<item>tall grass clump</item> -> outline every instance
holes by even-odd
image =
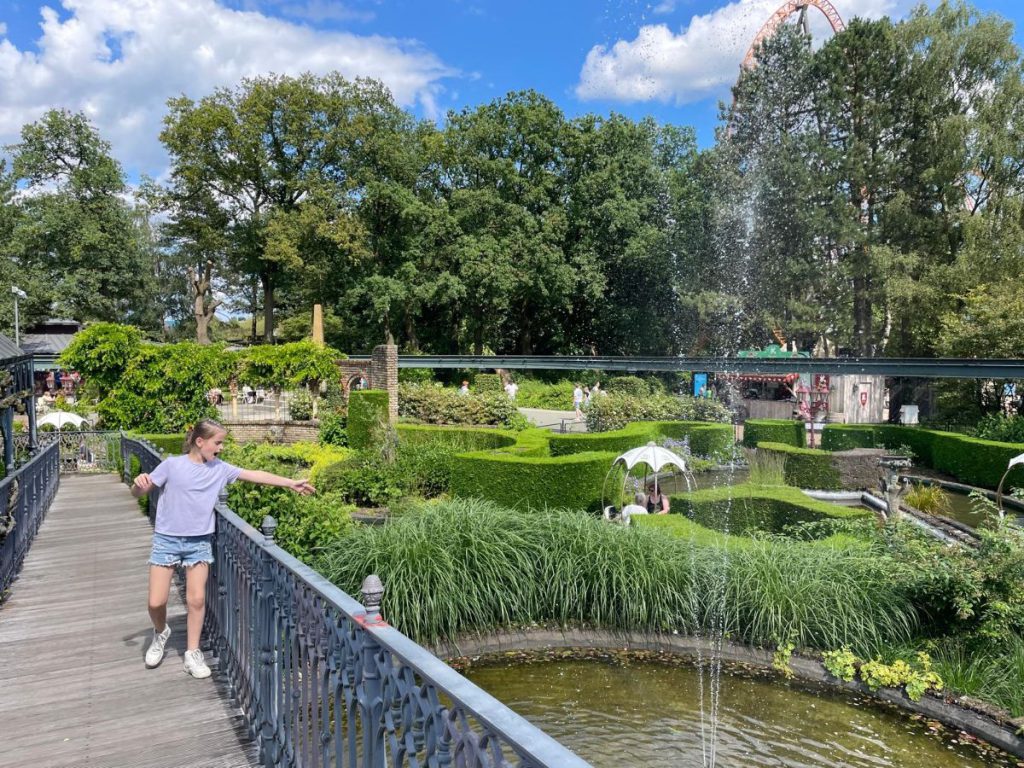
[[[1006,710],[1014,717],[1024,716],[1024,638],[1015,637],[1002,644],[986,643],[980,647],[966,638],[949,638],[938,644],[930,653],[935,671],[939,674],[948,691],[989,701]]]
[[[785,471],[786,459],[785,455],[774,452],[762,451],[755,449],[749,449],[745,451],[747,457],[749,468],[748,482],[753,485],[770,486],[785,486]]]
[[[930,514],[948,514],[951,508],[948,494],[938,485],[926,485],[922,483],[914,483],[911,489],[907,494],[905,500],[909,505],[923,512]]]
[[[819,647],[849,646],[865,653],[885,642],[908,637],[914,611],[893,585],[885,558],[865,554],[863,550],[842,550],[801,543],[756,542],[723,555],[722,547],[667,535],[655,528],[613,526],[577,511],[547,510],[525,514],[476,499],[459,499],[420,506],[382,527],[358,527],[343,534],[320,558],[316,567],[343,590],[355,595],[364,576],[376,572],[385,584],[383,611],[388,621],[420,642],[432,642],[464,633],[525,626],[575,626],[642,631],[676,631],[685,635],[711,625],[717,608],[711,595],[720,595],[724,579],[726,630],[735,638],[754,643],[776,643],[780,637]]]

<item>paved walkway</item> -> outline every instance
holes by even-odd
[[[147,565],[152,530],[125,486],[113,475],[70,475],[62,478],[60,490],[0,613],[0,767],[149,768],[238,768],[258,765],[254,748],[246,736],[241,712],[228,701],[222,681],[191,679],[182,669],[185,611],[176,589],[172,589],[168,618],[173,632],[164,664],[155,670],[145,670],[142,657],[152,632],[146,609]]]
[[[571,410],[566,411],[558,410],[527,408],[519,407],[519,412],[525,416],[532,425],[546,427],[558,432],[561,424],[565,423],[565,432],[587,432],[586,421],[575,421],[575,412]]]

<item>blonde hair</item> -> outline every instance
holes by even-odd
[[[207,418],[201,420],[186,431],[183,446],[183,453],[190,453],[195,446],[197,438],[208,439],[219,433],[226,433],[227,431],[225,427],[215,420]]]

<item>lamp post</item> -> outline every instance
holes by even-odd
[[[16,286],[11,285],[11,292],[14,296],[14,318],[15,340],[15,346],[20,346],[19,329],[19,299],[27,299],[27,294]]]

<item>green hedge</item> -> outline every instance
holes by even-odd
[[[704,456],[721,459],[727,459],[731,457],[734,444],[734,431],[732,425],[720,423],[668,421],[653,422],[662,437],[678,440],[688,437],[691,453],[698,456]]]
[[[479,373],[474,377],[473,385],[476,391],[480,393],[486,392],[489,393],[504,393],[504,388],[500,375]]]
[[[401,441],[413,445],[434,445],[457,446],[467,451],[490,450],[510,447],[516,444],[518,437],[517,433],[505,430],[470,427],[399,424],[396,427]]]
[[[180,455],[183,451],[183,446],[185,437],[185,433],[149,433],[133,435],[136,437],[144,439],[154,444],[161,453],[169,455]]]
[[[801,448],[782,443],[764,442],[757,444],[757,449],[785,455],[785,483],[801,488],[809,488],[823,490],[838,490],[842,487],[838,470],[832,465],[831,456],[828,452],[813,449]]]
[[[675,440],[689,439],[691,453],[702,456],[722,457],[727,456],[733,441],[733,431],[731,425],[718,423],[671,421],[632,422],[623,428],[611,432],[555,434],[549,436],[551,455],[565,455],[588,451],[609,451],[618,454],[643,445],[648,442],[668,438]]]
[[[806,446],[806,427],[804,422],[791,420],[773,419],[749,419],[744,422],[744,435],[742,443],[747,447],[755,447],[761,442],[780,443],[802,448]]]
[[[743,484],[737,486],[712,488],[671,496],[671,512],[682,514],[707,528],[745,536],[757,531],[781,533],[786,525],[830,519],[842,520],[872,518],[871,511],[855,507],[845,507],[811,498],[796,488],[788,486],[762,486]]]
[[[367,447],[371,444],[373,430],[382,422],[388,421],[388,395],[386,391],[376,390],[358,390],[351,392],[349,401],[347,430],[349,446],[357,449]]]
[[[614,453],[600,452],[588,452],[550,457],[517,456],[498,452],[474,452],[457,455],[450,489],[454,497],[474,497],[490,500],[507,507],[522,509],[564,508],[571,509],[598,510],[601,502],[602,485],[615,457]]]
[[[828,425],[824,428],[822,443],[828,450],[842,450],[847,448],[883,446],[888,449],[897,449],[906,446],[912,450],[917,463],[950,475],[967,484],[993,489],[998,486],[1010,459],[1024,452],[1024,444],[998,442],[959,434],[899,425],[878,424],[874,425]],[[1024,486],[1024,467],[1017,466],[1006,479],[1010,487]]]

